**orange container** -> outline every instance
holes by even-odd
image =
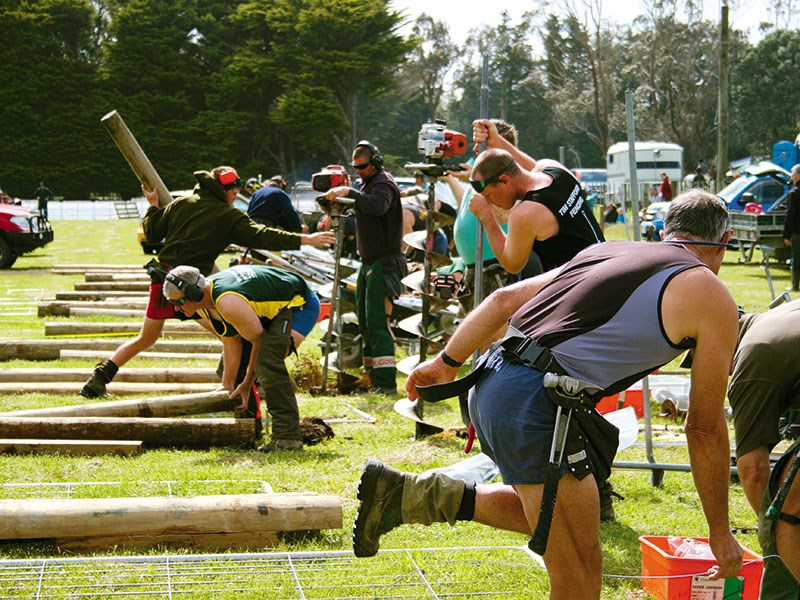
[[[638,418],[643,418],[643,395],[641,382],[637,382],[626,390],[623,408],[629,406],[633,407]],[[619,393],[613,395],[604,397],[600,400],[596,406],[597,410],[602,414],[617,410],[618,401],[619,397]]]
[[[331,307],[331,303],[327,302],[320,302],[320,312],[318,318],[318,323],[325,319],[327,319],[330,315]]]
[[[716,564],[714,560],[680,557],[676,557],[671,554],[667,536],[639,536],[642,558],[642,587],[649,594],[660,600],[690,600],[692,596],[692,575],[705,573],[708,569]],[[744,567],[738,575],[743,578],[743,600],[758,600],[759,596],[763,562],[762,557],[742,546]],[[707,538],[692,538],[707,542]]]

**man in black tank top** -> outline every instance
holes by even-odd
[[[731,232],[726,205],[716,196],[694,189],[673,201],[665,220],[666,242],[657,245],[633,242],[609,243],[590,248],[562,267],[496,291],[470,313],[437,357],[418,366],[408,378],[406,389],[411,400],[420,397],[417,388],[453,381],[460,365],[481,344],[510,322],[524,325],[527,316],[538,313],[534,332],[543,331],[545,364],[526,365],[501,352],[491,353],[475,387],[469,410],[484,452],[496,458],[504,484],[466,484],[437,473],[420,477],[397,471],[377,461],[368,461],[357,494],[361,502],[354,529],[354,551],[358,557],[376,553],[381,536],[400,524],[471,520],[502,529],[531,534],[537,524],[554,424],[555,402],[545,388],[545,373],[561,373],[588,382],[597,361],[570,363],[570,341],[586,342],[606,364],[599,374],[612,374],[591,399],[680,355],[687,342],[695,342],[690,408],[686,427],[692,473],[709,529],[709,543],[718,563],[710,579],[732,578],[742,569],[742,549],[731,533],[728,515],[729,445],[723,404],[737,330],[737,305],[717,276]],[[613,457],[596,455],[595,433],[583,426],[603,417],[585,407],[572,412],[584,435],[568,433],[567,440],[579,440],[584,450],[568,452],[561,463],[555,511],[544,556],[553,598],[600,598],[602,562],[599,538],[599,502],[594,473],[606,473]],[[593,313],[596,292],[632,287],[632,303],[622,302],[610,319]],[[655,322],[662,334],[657,345],[636,333]],[[606,276],[585,276],[593,264],[600,264]],[[620,337],[620,318],[629,324]],[[574,328],[570,315],[581,317]],[[574,466],[588,458],[589,467]],[[515,493],[508,495],[509,482]]]
[[[479,155],[473,168],[471,182],[476,192],[470,202],[470,210],[481,220],[492,249],[503,267],[510,273],[517,273],[523,269],[532,249],[540,257],[545,271],[554,268],[569,260],[582,249],[604,240],[601,230],[585,199],[585,194],[578,181],[565,166],[551,159],[535,160],[492,133],[491,128],[486,128],[487,142],[491,147]],[[495,217],[493,206],[508,211],[508,234],[503,232]],[[476,132],[483,122],[475,122],[473,134],[477,141],[480,137]]]

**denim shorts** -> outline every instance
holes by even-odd
[[[469,413],[483,452],[496,461],[505,484],[541,484],[545,479],[554,432],[556,409],[543,386],[543,373],[525,365],[512,363],[503,357],[502,351],[498,349],[490,356],[485,358],[487,366],[477,385],[471,390],[469,402]],[[561,465],[561,473],[569,472],[565,456]]]
[[[292,329],[305,337],[309,334],[317,322],[320,312],[320,303],[318,298],[314,291],[309,291],[309,295],[304,305],[292,308]]]

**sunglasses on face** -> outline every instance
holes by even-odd
[[[353,164],[351,165],[353,169],[357,170],[361,170],[366,169],[369,165],[371,163],[363,163],[361,164]]]
[[[504,174],[516,166],[516,162],[513,159],[512,161],[492,176],[482,180],[477,181],[477,180],[470,179],[470,183],[476,193],[482,193],[489,184],[501,182],[500,176]]]
[[[186,301],[185,297],[175,299],[167,298],[168,303],[175,307],[180,307],[184,305]]]

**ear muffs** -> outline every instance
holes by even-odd
[[[378,148],[370,142],[366,140],[362,140],[356,144],[356,148],[360,147],[364,147],[370,150],[371,155],[370,159],[370,163],[377,169],[383,168],[384,164],[384,159],[380,152]]]
[[[182,291],[186,299],[192,302],[200,302],[203,298],[203,289],[197,285],[197,280],[193,283],[183,280],[170,272],[166,274],[165,279],[177,287],[181,291]]]

